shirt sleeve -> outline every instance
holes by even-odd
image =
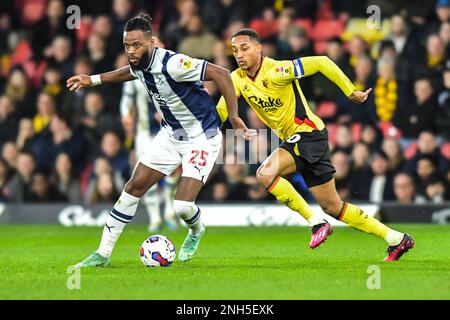
[[[270,73],[270,77],[273,83],[277,85],[283,85],[290,84],[297,76],[295,66],[292,61],[288,60],[283,60],[279,61],[276,61],[273,67],[271,68]]]
[[[167,71],[174,80],[178,82],[187,82],[204,81],[205,76],[207,61],[199,59],[192,58],[183,54],[176,54],[169,59],[167,63]]]
[[[354,85],[339,67],[330,59],[326,56],[312,56],[308,57],[305,57],[294,60],[294,66],[298,65],[298,73],[301,77],[305,76],[309,76],[319,72],[326,76],[327,78],[338,86],[346,96],[350,96],[356,89]]]

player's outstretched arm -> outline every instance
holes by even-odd
[[[85,75],[77,75],[73,76],[68,79],[66,84],[67,88],[71,91],[78,91],[83,88],[96,86],[105,83],[120,83],[128,81],[135,79],[133,75],[131,74],[129,65],[124,67],[108,72],[97,75],[91,75],[93,76]]]
[[[225,100],[229,119],[236,133],[242,135],[246,140],[250,140],[253,137],[257,135],[256,130],[252,129],[248,129],[238,114],[237,99],[232,80],[230,74],[228,70],[219,66],[209,63],[208,62],[206,69],[205,80],[211,80],[215,82],[223,96]]]

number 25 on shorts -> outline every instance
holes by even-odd
[[[191,164],[205,167],[207,163],[206,157],[210,154],[209,153],[203,150],[192,150],[191,153],[192,155],[189,161]]]

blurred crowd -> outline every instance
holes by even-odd
[[[284,0],[135,0],[75,1],[81,10],[80,24],[76,29],[67,23],[74,11],[66,10],[74,1],[52,0],[1,0],[0,8],[0,202],[84,202],[88,204],[114,201],[128,178],[136,160],[133,151],[134,125],[120,117],[121,84],[102,86],[70,94],[65,86],[65,80],[73,74],[96,74],[126,65],[128,61],[122,46],[123,27],[128,19],[143,11],[151,14],[158,45],[198,58],[202,58],[232,70],[237,67],[231,53],[230,36],[240,28],[251,27],[260,33],[263,43],[263,54],[278,59],[291,59],[316,54],[329,56],[349,77],[359,90],[374,89],[367,103],[355,106],[327,79],[319,74],[299,81],[312,108],[326,123],[329,133],[337,187],[342,199],[371,202],[396,201],[403,203],[441,203],[450,199],[450,18],[450,0],[381,0],[377,1],[321,0],[288,1]],[[217,165],[199,199],[205,201],[275,201],[257,182],[255,174],[258,163],[250,165],[235,164],[234,155],[228,155],[224,165]],[[240,101],[240,113],[251,128],[266,128],[245,103]],[[297,174],[289,178],[305,197],[310,198],[302,177]],[[221,97],[213,83],[205,83],[209,93],[217,100]],[[266,136],[259,135],[258,146],[271,146]],[[158,116],[154,115],[152,132],[158,131]]]

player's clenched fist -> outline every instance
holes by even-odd
[[[87,87],[91,87],[93,84],[91,80],[91,77],[87,75],[76,75],[68,79],[66,84],[67,88],[71,91],[78,91],[83,88]]]

